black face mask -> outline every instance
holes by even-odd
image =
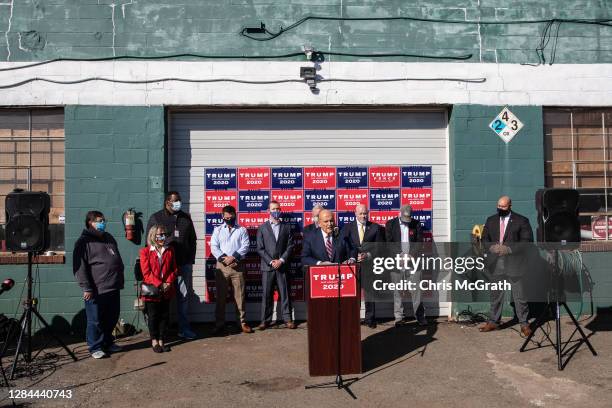
[[[505,217],[509,215],[510,214],[510,210],[506,210],[499,208],[497,208],[497,212],[500,217]]]
[[[233,218],[225,219],[224,220],[224,221],[227,225],[231,227],[234,226],[236,219],[235,217],[231,217]]]

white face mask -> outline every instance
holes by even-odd
[[[181,210],[182,205],[181,201],[174,201],[176,202],[172,202],[171,206],[173,211],[175,211],[176,212]]]

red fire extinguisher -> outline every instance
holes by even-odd
[[[133,208],[131,208],[124,212],[122,216],[122,220],[124,225],[126,239],[130,241],[134,241],[136,237],[135,238],[136,227],[135,229],[136,219],[136,214]]]

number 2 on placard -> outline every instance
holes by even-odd
[[[504,128],[504,125],[501,120],[495,120],[494,125],[494,127],[495,131],[499,132],[500,131]]]

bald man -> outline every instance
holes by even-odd
[[[319,229],[316,230],[304,236],[302,254],[302,264],[306,266],[321,265],[326,265],[338,263],[355,263],[357,258],[356,250],[351,247],[347,240],[340,236],[335,224],[334,214],[330,210],[322,209],[319,214]]]
[[[528,320],[529,309],[524,293],[524,289],[520,278],[526,266],[524,253],[529,242],[533,242],[533,233],[528,219],[512,210],[512,202],[509,196],[504,195],[498,199],[496,214],[489,217],[486,221],[482,234],[482,239],[487,254],[486,258],[486,264],[491,275],[491,281],[496,282],[504,279],[509,280],[512,287],[512,295],[514,302],[516,315],[521,326],[521,331],[524,336],[529,336],[532,330],[529,325]],[[491,303],[490,320],[479,327],[479,331],[486,332],[493,331],[499,328],[503,307],[505,291],[491,291]]]
[[[313,207],[311,214],[312,224],[308,225],[309,226],[304,227],[304,236],[309,233],[314,231],[318,229],[319,227],[318,223],[320,211],[324,209],[321,205],[318,204]]]
[[[382,249],[380,245],[374,244],[384,242],[384,231],[383,227],[376,223],[372,223],[368,218],[369,212],[367,206],[360,204],[355,207],[355,221],[347,224],[342,228],[341,234],[357,252],[357,259],[361,266],[360,272],[361,278],[361,284],[365,291],[365,317],[360,324],[365,325],[371,328],[376,328],[375,305],[373,294],[372,281],[373,283],[372,263],[371,259]]]

